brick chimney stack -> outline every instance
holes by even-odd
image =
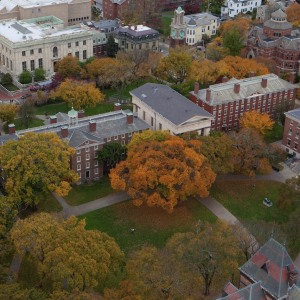
[[[119,103],[115,103],[114,106],[114,111],[118,111],[121,110],[121,104]]]
[[[61,126],[61,136],[64,138],[68,137],[68,127],[67,126],[63,126],[62,128]]]
[[[133,113],[128,113],[127,116],[127,124],[132,124],[133,122]]]
[[[223,76],[221,82],[224,83],[228,82],[228,77],[227,76]]]
[[[197,95],[199,91],[199,84],[200,83],[196,82],[194,84],[194,94]]]
[[[208,89],[206,91],[206,101],[209,102],[210,102],[211,98],[211,91],[212,90]]]
[[[96,122],[92,120],[90,121],[89,122],[89,128],[90,132],[95,132],[96,130]]]
[[[79,110],[78,113],[78,118],[82,118],[85,117],[85,111],[83,110]]]
[[[50,124],[54,124],[57,123],[57,118],[54,114],[54,116],[50,116]]]
[[[234,86],[234,91],[237,95],[240,91],[240,84],[239,83],[235,83]]]
[[[16,131],[15,126],[14,124],[9,124],[8,127],[8,133],[12,135],[13,133],[14,135]]]
[[[262,78],[261,85],[264,89],[265,88],[267,87],[267,78]]]

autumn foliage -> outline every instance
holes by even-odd
[[[296,2],[291,4],[286,8],[287,20],[292,23],[293,23],[294,26],[299,26],[300,22],[300,4],[299,4]]]
[[[262,114],[256,110],[252,110],[254,111],[245,112],[241,119],[240,118],[240,123],[241,127],[246,128],[252,128],[256,130],[261,134],[264,135],[267,131],[271,130],[274,124],[274,122],[270,117],[268,114]]]
[[[209,189],[214,181],[216,176],[212,170],[208,161],[200,152],[201,143],[198,141],[185,141],[178,137],[168,135],[165,139],[160,141],[154,140],[136,144],[129,148],[126,161],[121,162],[110,173],[111,184],[114,189],[126,191],[133,200],[133,203],[138,206],[145,204],[151,207],[154,206],[160,207],[171,213],[178,202],[186,200],[188,196],[195,196],[206,197],[209,193]]]

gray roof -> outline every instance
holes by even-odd
[[[148,35],[153,35],[153,37],[157,37],[159,36],[159,32],[151,28],[150,28],[146,30],[136,30],[135,31],[134,26],[127,27],[129,26],[124,26],[126,27],[121,27],[116,30],[115,33],[118,35],[125,35],[133,37],[151,37]]]
[[[289,291],[288,296],[288,300],[299,300],[300,298],[300,287],[298,287],[295,285],[293,285],[291,289]]]
[[[299,120],[300,122],[300,109],[298,109],[300,108],[296,109],[286,112],[285,113],[286,116],[290,116],[294,118]]]
[[[277,298],[279,298],[287,295],[288,291],[288,267],[297,270],[294,264],[285,247],[276,241],[271,237],[243,266],[239,268],[240,272],[244,274],[254,282],[260,282],[263,289],[270,294]]]
[[[113,20],[102,20],[97,22],[93,22],[93,24],[96,28],[101,29],[113,28],[116,27],[116,28],[120,26],[120,21],[117,19]]]
[[[68,126],[68,136],[63,140],[67,141],[70,146],[76,148],[88,141],[94,141],[98,143],[104,143],[106,138],[111,138],[111,137],[123,134],[137,132],[137,131],[149,129],[149,125],[140,119],[138,118],[133,118],[133,124],[127,124],[127,114],[132,112],[128,110],[123,111],[118,111],[102,114],[81,118],[78,119],[78,124],[69,126],[68,115],[60,112],[56,115],[58,123],[50,124],[26,130],[17,131],[16,134],[12,135],[7,134],[0,137],[0,145],[10,140],[15,140],[27,132],[43,133],[44,132],[56,132],[61,138],[61,127]],[[90,132],[89,127],[89,121],[96,121],[96,132]]]
[[[280,78],[274,74],[265,75],[259,76],[238,80],[234,78],[227,82],[208,86],[211,91],[210,105],[220,105],[224,103],[227,103],[242,99],[256,95],[265,94],[282,91],[288,89],[296,88],[296,86]],[[207,89],[202,89],[196,94],[197,98],[206,101],[206,93]],[[234,84],[236,83],[240,84],[240,93],[234,93]],[[262,79],[267,79],[267,87],[263,88],[261,84]],[[194,94],[193,90],[190,94]]]
[[[282,12],[284,11],[280,8],[271,14],[272,18],[286,18],[287,16],[285,12]]]
[[[130,92],[131,95],[135,96],[172,123],[176,125],[179,125],[192,118],[196,116],[200,116],[206,118],[213,118],[213,116],[209,113],[197,105],[168,86],[160,84],[152,83],[147,83],[135,89]]]
[[[272,29],[281,30],[292,29],[292,24],[287,21],[282,22],[274,21],[273,19],[269,19],[271,20],[268,20],[264,22],[264,26]]]
[[[211,24],[211,21],[214,20],[219,20],[219,18],[209,13],[196,13],[198,14],[193,14],[184,16],[184,22],[189,25],[195,25],[202,26]]]

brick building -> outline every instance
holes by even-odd
[[[105,144],[112,142],[117,142],[126,145],[131,139],[134,133],[148,129],[149,127],[145,122],[137,118],[134,118],[132,112],[128,110],[122,111],[120,104],[115,104],[115,111],[103,114],[86,117],[82,111],[77,112],[73,109],[66,114],[62,113],[50,117],[47,125],[20,131],[15,131],[15,126],[12,124],[9,125],[9,134],[0,136],[0,145],[11,139],[17,139],[27,132],[32,131],[37,133],[50,132],[54,132],[70,146],[76,149],[76,154],[70,158],[70,165],[71,169],[77,172],[79,176],[79,183],[91,180],[97,180],[103,176],[103,166],[99,164],[97,158],[97,151],[101,149]]]
[[[212,129],[217,130],[230,130],[239,128],[239,120],[246,111],[257,110],[262,113],[273,114],[276,106],[282,104],[283,101],[291,101],[291,107],[294,107],[294,105],[296,94],[296,86],[280,78],[274,74],[269,74],[267,75],[252,77],[240,80],[233,78],[229,81],[225,78],[223,78],[223,83],[211,85],[206,89],[199,90],[199,84],[195,83],[194,91],[190,92],[190,99],[204,109],[214,115],[214,120],[212,123]]]
[[[299,139],[300,131],[300,109],[296,109],[286,112],[285,115],[286,116],[285,123],[283,137],[282,144],[285,148],[286,152],[292,154],[297,157],[300,157],[300,143]]]
[[[288,22],[286,14],[280,9],[279,9],[271,14],[271,18],[262,24],[252,26],[249,32],[247,42],[247,57],[252,58],[262,56],[262,57],[274,59],[276,63],[277,71],[278,76],[282,72],[288,73],[293,72],[298,72],[300,56],[300,47],[299,49],[300,38],[299,29],[292,30],[292,24]]]

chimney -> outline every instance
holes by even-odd
[[[253,71],[252,70],[249,74],[249,78],[255,77],[255,72]]]
[[[85,117],[85,111],[83,110],[79,110],[78,113],[78,118],[82,118]]]
[[[89,120],[89,128],[90,132],[95,132],[96,130],[96,122],[91,120],[90,122]]]
[[[211,91],[212,90],[208,89],[206,91],[206,101],[209,102],[210,102],[211,98],[210,100],[211,96]]]
[[[234,86],[234,91],[237,95],[240,91],[240,84],[239,83],[235,83]]]
[[[228,82],[228,77],[227,76],[223,76],[221,82],[224,83]]]
[[[13,124],[9,124],[8,127],[8,133],[12,135],[13,134],[15,134],[16,130],[15,129],[15,125]]]
[[[134,29],[136,32],[137,28],[137,25],[134,25]]]
[[[54,116],[50,116],[50,124],[54,124],[57,123],[57,118],[54,114]]]
[[[264,89],[265,88],[267,87],[267,78],[262,78],[261,85]]]
[[[295,80],[295,72],[290,72],[289,77],[289,82],[293,84],[294,84]]]
[[[132,124],[133,122],[133,113],[128,113],[127,116],[127,124]]]
[[[290,287],[291,287],[295,284],[297,283],[298,275],[298,273],[294,266],[295,265],[289,265],[287,266],[288,278],[288,282]]]
[[[196,82],[194,84],[194,94],[196,94],[197,95],[199,91],[199,84],[200,83]]]
[[[121,104],[119,103],[115,103],[114,106],[114,111],[118,111],[121,110]]]
[[[63,126],[62,128],[61,126],[61,135],[64,139],[65,138],[68,136],[68,127],[67,126]]]

